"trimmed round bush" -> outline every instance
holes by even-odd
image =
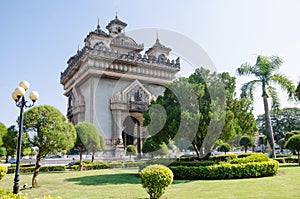
[[[225,152],[226,155],[226,152],[229,152],[231,147],[230,146],[228,143],[223,143],[218,149],[218,151],[223,152]]]
[[[172,183],[173,179],[173,174],[171,170],[167,167],[163,165],[154,164],[156,165],[152,165],[148,166],[142,170],[140,174],[142,186],[146,189],[147,193],[150,195],[150,199],[156,199],[160,198],[163,194],[165,190],[165,188],[169,186]]]
[[[0,165],[0,181],[4,178],[8,170],[7,166],[3,165]]]

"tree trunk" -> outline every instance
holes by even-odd
[[[80,148],[80,171],[84,170],[83,169],[82,157],[83,155],[83,150],[84,149]]]
[[[36,179],[38,175],[40,167],[41,167],[41,156],[38,152],[36,159],[36,163],[34,173],[32,179],[32,186],[33,188],[37,187],[37,181]]]
[[[275,149],[274,139],[273,132],[271,124],[270,113],[268,103],[268,99],[267,101],[268,96],[267,96],[266,92],[263,92],[263,99],[265,115],[266,125],[266,130],[267,136],[271,149],[271,153],[270,158],[276,158]],[[265,90],[264,88],[263,91]]]
[[[95,155],[93,151],[92,156],[91,163],[95,162],[94,161],[94,159]]]
[[[245,153],[247,153],[247,146],[245,146]]]
[[[192,145],[198,157],[199,158],[200,158],[200,154],[198,149],[194,141],[193,140]]]
[[[298,152],[298,162],[300,166],[300,150],[296,151]]]
[[[8,163],[9,159],[9,155],[7,154],[6,156],[5,163]]]

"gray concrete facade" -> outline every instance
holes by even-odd
[[[165,84],[175,79],[175,75],[180,69],[180,62],[178,57],[176,60],[169,60],[169,53],[171,49],[166,47],[161,44],[158,38],[151,48],[145,51],[143,44],[138,44],[131,38],[125,35],[126,22],[120,21],[116,15],[115,19],[111,20],[106,27],[108,30],[108,34],[101,29],[99,22],[96,29],[88,34],[84,40],[86,45],[69,59],[67,68],[61,74],[60,79],[65,91],[64,95],[68,98],[68,105],[67,118],[75,124],[84,121],[92,122],[96,127],[100,135],[104,137],[107,145],[107,149],[112,151],[118,149],[123,150],[127,145],[132,144],[137,145],[139,153],[144,139],[147,135],[147,129],[142,126],[143,122],[142,113],[146,110],[150,101],[163,93]]]

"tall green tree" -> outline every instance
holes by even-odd
[[[0,146],[4,145],[3,144],[3,137],[7,132],[7,128],[4,124],[0,122]]]
[[[67,122],[65,116],[57,109],[51,106],[47,105],[40,106],[36,106],[28,110],[24,114],[24,131],[31,135],[27,137],[31,147],[38,147],[38,152],[36,157],[36,161],[35,168],[32,180],[32,187],[37,187],[37,178],[41,164],[41,159],[51,153],[55,153],[60,151],[69,149],[73,147],[76,139],[76,131],[72,123]]]
[[[167,144],[171,139],[180,145],[185,144],[187,146],[180,146],[186,148],[191,144],[200,158],[208,157],[211,150],[215,142],[218,138],[222,130],[224,123],[226,113],[225,110],[225,91],[223,84],[220,82],[216,73],[203,68],[199,68],[188,78],[180,78],[167,85],[163,96],[159,96],[156,101],[153,101],[150,106],[148,111],[143,115],[145,116],[144,125],[148,127],[154,124],[156,128],[149,128],[153,141],[159,143],[164,142]],[[156,129],[156,131],[151,131],[151,129]]]
[[[8,162],[9,156],[14,156],[16,152],[17,146],[17,140],[18,130],[17,130],[15,125],[11,125],[7,130],[7,132],[3,137],[3,145],[6,149],[6,163]],[[23,138],[24,140],[24,137]]]
[[[294,83],[282,74],[278,73],[278,71],[283,62],[282,59],[277,56],[268,57],[260,55],[258,56],[255,64],[245,63],[240,66],[237,70],[237,74],[241,76],[253,76],[256,78],[244,84],[241,88],[241,96],[245,97],[246,96],[253,100],[253,93],[256,87],[260,86],[262,90],[262,95],[264,107],[266,124],[266,134],[271,147],[271,157],[276,158],[273,132],[270,117],[270,112],[268,102],[269,94],[272,99],[272,109],[279,109],[279,99],[277,94],[276,89],[273,84],[281,86],[282,89],[286,91],[291,99],[294,97],[295,89]]]
[[[100,139],[98,132],[95,126],[92,124],[88,122],[82,122],[75,125],[75,127],[77,134],[77,139],[75,145],[79,150],[80,152],[80,171],[82,171],[83,167],[82,161],[82,157],[84,152],[92,152],[93,154],[97,151],[99,151],[101,150]]]
[[[155,137],[151,136],[148,136],[150,137],[147,137],[143,144],[142,148],[142,152],[145,153],[149,154],[152,157],[150,158],[154,158],[154,156],[162,156],[167,155],[169,151],[167,146],[164,141],[159,143],[153,139]]]
[[[204,158],[208,157],[210,152],[218,138],[225,142],[230,141],[233,137],[246,134],[253,135],[257,129],[254,117],[250,110],[250,103],[245,99],[239,99],[235,98],[235,93],[236,85],[235,78],[230,76],[228,72],[220,73],[212,72],[203,68],[199,68],[187,78],[182,78],[173,82],[167,86],[163,96],[159,96],[156,101],[152,101],[147,112],[143,115],[145,116],[144,125],[148,127],[152,136],[154,141],[158,142],[163,141],[167,144],[171,138],[179,146],[186,149],[191,143],[196,152],[199,157]],[[150,126],[154,123],[156,126]]]
[[[270,111],[270,117],[274,134],[274,138],[277,143],[280,139],[284,138],[286,133],[295,130],[300,130],[300,108],[292,107],[294,108],[286,108],[280,109],[276,111]],[[265,129],[266,131],[266,123],[265,116],[263,113],[262,115],[258,115],[256,121],[260,132],[264,134],[266,134]]]

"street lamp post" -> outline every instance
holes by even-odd
[[[36,100],[38,99],[39,95],[36,91],[33,91],[29,93],[29,98],[31,99],[32,103],[32,104],[27,105],[27,101],[25,100],[25,96],[24,96],[26,91],[29,87],[30,86],[28,82],[26,81],[22,81],[12,94],[12,97],[16,104],[16,106],[20,108],[19,125],[19,131],[17,143],[17,149],[16,168],[14,182],[13,192],[14,194],[18,194],[19,190],[20,172],[20,168],[21,150],[22,144],[23,124],[23,118],[24,108],[28,108],[33,106]]]

